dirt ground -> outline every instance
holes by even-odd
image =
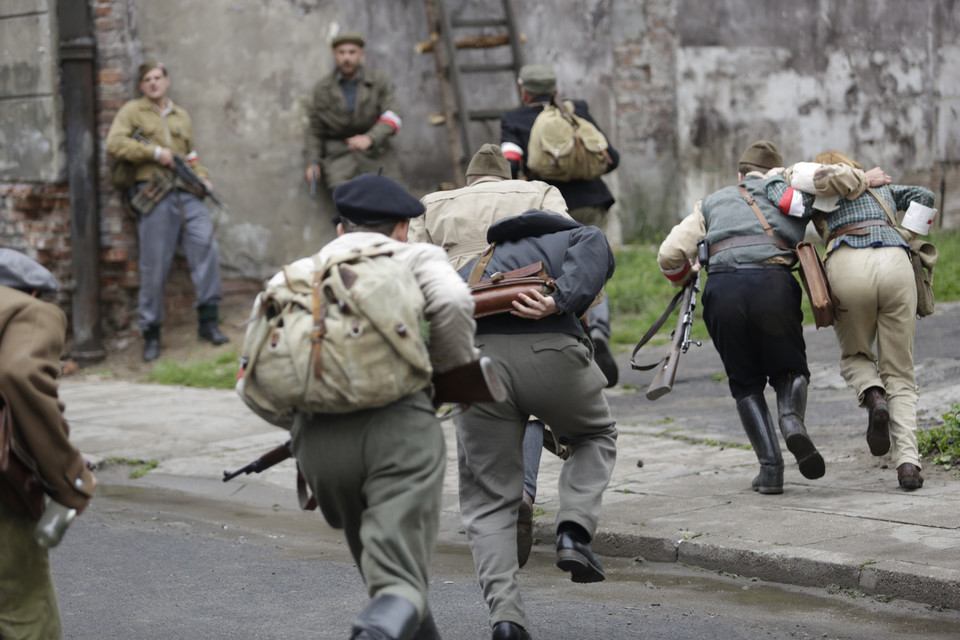
[[[122,380],[145,381],[155,363],[165,360],[170,360],[181,363],[210,359],[225,351],[239,352],[245,331],[243,324],[249,315],[251,302],[227,304],[220,306],[220,328],[232,341],[218,347],[197,338],[197,323],[193,321],[166,321],[161,332],[162,349],[159,360],[149,363],[142,362],[143,341],[138,337],[117,338],[104,340],[104,347],[107,353],[106,358],[98,362],[80,363],[68,359],[64,364],[63,375],[93,375]]]

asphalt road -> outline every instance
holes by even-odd
[[[269,495],[261,495],[255,504],[211,499],[154,487],[132,486],[120,468],[102,472],[103,489],[89,511],[76,521],[62,545],[51,553],[66,639],[150,639],[346,638],[353,618],[366,602],[364,588],[340,533],[327,527],[320,516],[277,506],[290,500],[279,490],[273,507]],[[960,613],[899,600],[887,602],[850,591],[788,587],[671,564],[641,563],[623,558],[604,558],[608,581],[594,585],[575,585],[553,566],[553,554],[541,544],[520,576],[534,637],[558,640],[660,638],[664,639],[847,638],[955,637]],[[454,639],[489,638],[487,615],[463,533],[452,533],[440,541],[430,584],[432,604],[442,636]]]

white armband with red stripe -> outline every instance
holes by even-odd
[[[385,122],[391,126],[395,135],[400,129],[402,125],[402,119],[396,113],[391,110],[387,110],[380,115],[377,122]]]
[[[680,268],[672,270],[668,270],[661,268],[662,273],[665,275],[670,282],[675,284],[681,282],[687,275],[691,268],[691,264],[689,260],[684,262],[684,263]]]
[[[785,192],[779,201],[778,206],[781,212],[789,216],[798,217],[804,217],[804,211],[803,195],[800,190],[790,187]]]
[[[191,151],[190,153],[185,156],[185,160],[190,163],[196,163],[198,158],[198,155],[196,151]]]
[[[512,142],[503,142],[501,146],[501,150],[508,161],[521,163],[524,153],[522,147]]]

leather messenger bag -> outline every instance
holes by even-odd
[[[548,276],[542,262],[538,262],[504,273],[499,272],[487,279],[481,280],[485,267],[493,253],[495,244],[491,244],[479,258],[467,281],[475,303],[474,319],[512,311],[514,302],[520,294],[536,290],[547,296],[556,291],[554,279]]]

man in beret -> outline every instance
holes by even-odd
[[[305,179],[312,184],[321,179],[331,191],[337,186],[363,173],[372,173],[382,169],[382,174],[396,180],[400,178],[398,158],[391,144],[391,139],[402,127],[400,111],[395,100],[392,83],[386,74],[364,66],[365,40],[360,34],[352,31],[335,36],[331,42],[336,68],[314,86],[309,114],[309,125],[305,138]]]
[[[513,177],[524,179],[538,179],[526,165],[531,130],[537,117],[557,94],[557,79],[553,68],[540,64],[528,64],[519,69],[518,84],[523,106],[503,113],[501,117],[501,148],[510,165]],[[559,189],[567,204],[572,218],[586,225],[596,226],[606,233],[609,211],[615,199],[602,178],[588,180],[548,181]],[[610,315],[609,300],[604,296],[603,300],[589,311],[590,337],[594,345],[594,357],[607,378],[609,387],[616,386],[619,376],[617,366],[609,347],[610,335]],[[585,119],[600,129],[590,113],[588,105],[585,100],[572,100],[575,115]],[[607,167],[607,174],[619,165],[619,153],[611,144],[607,149],[610,160]]]
[[[139,295],[139,326],[144,339],[142,359],[146,362],[158,359],[161,348],[160,334],[164,316],[164,289],[177,244],[182,246],[196,290],[199,338],[220,346],[230,339],[219,330],[218,310],[222,297],[218,244],[214,236],[211,218],[201,196],[174,178],[175,154],[183,158],[210,187],[207,170],[197,162],[191,118],[185,109],[173,103],[167,94],[170,84],[167,68],[157,61],[147,61],[140,65],[138,72],[139,86],[142,96],[123,105],[112,122],[106,139],[106,151],[119,160],[131,163],[134,167],[136,183],[131,192],[132,202],[152,202],[152,209],[136,210],[139,245],[140,290]],[[143,142],[132,137],[136,131],[150,142]],[[156,198],[136,198],[145,193],[156,193]],[[157,187],[162,184],[169,184],[167,193]]]
[[[42,265],[12,249],[0,249],[0,411],[4,411],[5,428],[13,430],[14,440],[33,460],[49,497],[64,506],[82,512],[89,503],[97,483],[78,450],[69,442],[69,428],[58,394],[60,360],[67,329],[66,315],[55,305],[38,299],[37,295],[57,290],[60,284]],[[0,480],[0,605],[0,638],[60,638],[61,620],[47,551],[34,537],[36,521],[23,511],[16,500],[7,500],[6,480]]]
[[[427,388],[385,406],[343,414],[297,414],[291,430],[292,451],[329,525],[343,529],[371,599],[354,623],[351,638],[376,640],[439,639],[427,600],[429,566],[438,530],[446,455],[443,435]],[[406,243],[410,220],[422,214],[425,208],[398,183],[384,176],[364,174],[333,189],[333,199],[340,220],[337,226],[338,237],[319,250],[318,259],[321,264],[336,255],[369,246],[389,247],[400,268],[409,268],[424,294],[426,319],[430,324],[428,347],[434,372],[442,373],[478,359],[474,342],[473,302],[466,284],[449,264],[445,253],[435,245]],[[314,260],[311,256],[293,265],[313,270]],[[382,300],[385,306],[397,305],[397,300]],[[285,278],[282,271],[273,278]]]
[[[781,176],[770,170],[782,167],[782,157],[775,143],[761,139],[745,148],[738,164],[738,184],[721,189],[697,202],[694,211],[675,226],[661,244],[657,258],[661,271],[675,286],[684,286],[702,266],[697,261],[698,241],[705,240],[709,251],[708,277],[702,296],[704,322],[721,357],[742,425],[760,462],[760,472],[751,482],[752,489],[762,494],[782,494],[784,465],[776,428],[765,400],[764,390],[768,382],[776,391],[779,429],[790,452],[795,456],[800,473],[809,480],[823,477],[826,463],[808,435],[804,422],[809,378],[802,324],[801,289],[791,270],[797,259],[792,249],[804,238],[807,220],[782,214],[777,206],[792,200],[808,214],[812,213],[813,197],[793,198]],[[864,178],[838,168],[828,184],[819,185],[823,195],[844,195],[851,186],[863,183]]]

